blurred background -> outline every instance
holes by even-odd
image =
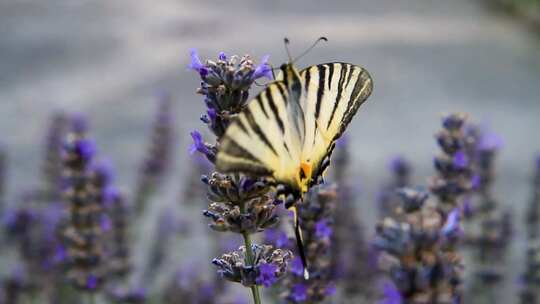
[[[517,227],[510,260],[511,270],[503,303],[510,303],[519,286],[516,282],[523,265],[524,238],[520,224],[525,205],[530,196],[534,157],[540,150],[540,31],[532,25],[538,21],[538,5],[535,13],[518,5],[507,10],[509,2],[454,0],[421,1],[365,0],[328,1],[245,1],[233,0],[222,2],[180,0],[142,1],[48,1],[5,0],[0,2],[0,143],[8,150],[8,168],[6,205],[13,206],[20,193],[40,183],[39,169],[46,127],[53,111],[86,113],[100,153],[114,164],[117,185],[129,191],[135,186],[140,161],[144,156],[159,97],[164,91],[171,95],[175,138],[170,175],[149,207],[140,243],[149,238],[156,218],[169,207],[200,226],[193,238],[172,254],[185,261],[196,258],[198,246],[209,246],[199,241],[207,231],[199,211],[207,207],[204,201],[191,209],[181,210],[178,197],[190,176],[188,148],[191,143],[189,131],[204,128],[198,118],[205,109],[200,95],[194,93],[200,82],[197,74],[187,69],[190,48],[196,48],[202,58],[215,58],[220,50],[230,54],[251,54],[256,61],[267,54],[274,66],[287,60],[282,41],[285,36],[291,39],[291,52],[298,55],[320,36],[328,36],[328,43],[322,43],[296,64],[301,67],[328,61],[344,61],[364,66],[374,78],[375,91],[348,129],[354,170],[361,190],[358,209],[368,235],[373,233],[374,204],[377,187],[387,176],[387,160],[400,153],[412,162],[415,183],[425,186],[427,177],[433,174],[432,157],[437,151],[433,135],[439,127],[442,114],[455,111],[467,112],[473,120],[488,127],[502,137],[504,143],[498,159],[495,191],[502,205],[511,206]]]

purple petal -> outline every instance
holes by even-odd
[[[292,291],[291,295],[294,301],[299,302],[305,301],[307,298],[307,288],[304,284],[300,283],[297,284],[296,284],[292,287]]]
[[[442,233],[447,236],[451,234],[453,234],[460,231],[460,226],[459,228],[460,220],[460,214],[459,209],[456,208],[449,213],[446,221],[444,225],[441,230]]]
[[[220,52],[218,56],[219,60],[226,61],[227,59],[227,58],[226,54],[222,51],[223,52]]]
[[[295,257],[291,263],[290,270],[291,272],[297,276],[303,276],[304,272],[304,268],[301,260],[299,257]]]
[[[467,158],[464,152],[463,151],[459,151],[454,155],[453,164],[460,168],[464,168],[468,166],[469,163]]]
[[[200,72],[200,71],[204,66],[201,61],[199,57],[196,49],[191,49],[190,52],[191,62],[189,66],[188,67],[198,72]]]
[[[252,79],[254,80],[262,77],[266,77],[267,79],[272,80],[273,79],[272,70],[269,64],[268,63],[269,55],[267,55],[262,57],[261,62],[256,68],[253,74]]]

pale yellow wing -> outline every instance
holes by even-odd
[[[371,95],[373,84],[371,77],[367,71],[361,67],[346,63],[327,63],[308,67],[300,72],[303,85],[303,94],[299,101],[303,110],[305,119],[305,134],[301,158],[303,162],[309,163],[312,167],[312,181],[316,181],[326,168],[327,163],[323,163],[324,159],[331,155],[335,142],[343,133],[360,106]]]
[[[300,122],[292,116],[300,110],[297,99],[300,94],[291,94],[286,81],[277,81],[272,83],[250,102],[244,110],[238,115],[227,129],[221,140],[216,164],[217,170],[223,172],[242,172],[255,175],[271,176],[279,183],[295,187],[303,140],[303,115]]]

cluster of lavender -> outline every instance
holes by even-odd
[[[377,275],[374,263],[375,254],[365,239],[363,226],[359,219],[355,204],[355,193],[351,181],[349,174],[350,164],[349,142],[346,137],[337,142],[336,150],[333,155],[333,180],[337,187],[337,201],[334,212],[333,233],[331,239],[331,253],[332,263],[331,267],[332,279],[336,285],[342,288],[342,298],[352,301],[359,301],[368,303],[376,301],[376,290],[374,284]]]
[[[496,260],[503,261],[511,234],[511,212],[501,210],[492,190],[493,183],[495,179],[495,162],[496,156],[502,144],[500,138],[495,134],[472,124],[467,124],[466,128],[468,136],[468,156],[472,159],[473,177],[473,193],[465,202],[464,208],[466,233],[463,238],[465,243],[473,250],[475,262],[473,268],[474,275],[470,290],[467,298],[475,298],[479,302],[481,298],[496,299],[498,288],[494,288],[496,284],[501,282],[505,270],[504,263],[494,265],[490,261]],[[480,290],[485,291],[479,294]]]
[[[111,227],[109,235],[109,240],[107,246],[109,257],[107,262],[108,266],[108,273],[112,279],[121,281],[127,278],[132,268],[130,260],[129,234],[130,207],[127,203],[123,195],[115,188],[109,188],[107,194],[107,213],[111,221]]]
[[[173,144],[174,130],[171,112],[171,99],[167,94],[159,98],[158,111],[153,125],[147,154],[141,165],[136,190],[134,197],[135,210],[138,215],[142,214],[145,208],[146,203],[149,198],[157,189],[166,173],[167,169],[170,165],[170,157]]]
[[[65,245],[67,261],[67,277],[77,289],[94,292],[103,286],[106,274],[104,251],[106,238],[104,234],[110,229],[110,221],[107,217],[105,210],[106,191],[111,178],[109,169],[104,166],[99,166],[92,162],[96,151],[94,142],[87,138],[87,124],[85,119],[81,117],[74,118],[73,124],[64,144],[64,169],[67,187],[64,192],[64,198],[69,207],[69,218],[62,229],[63,240]]]
[[[460,113],[447,115],[443,120],[443,129],[436,134],[436,138],[441,151],[439,155],[434,158],[434,165],[438,175],[431,178],[429,185],[431,191],[438,199],[439,203],[438,208],[445,218],[448,213],[456,208],[461,209],[463,204],[464,197],[472,190],[474,181],[473,176],[472,161],[468,155],[466,149],[469,138],[466,134],[465,130],[465,126],[467,115]]]
[[[57,297],[63,276],[60,267],[63,261],[63,256],[57,231],[57,227],[64,213],[62,206],[58,201],[61,184],[61,164],[60,155],[61,141],[65,116],[57,114],[53,116],[47,136],[44,163],[42,167],[42,174],[44,187],[36,190],[27,189],[17,201],[14,207],[2,211],[3,228],[7,236],[7,244],[2,244],[3,248],[16,249],[20,262],[11,276],[5,278],[5,288],[4,299],[9,303],[19,297],[31,298],[39,296],[52,300]]]
[[[332,271],[331,240],[333,233],[333,214],[337,197],[336,187],[329,185],[315,187],[305,196],[304,201],[300,204],[298,213],[300,226],[302,230],[308,268],[310,275],[308,281],[304,277],[304,269],[301,261],[298,256],[292,261],[290,273],[286,278],[283,284],[283,290],[282,297],[289,303],[323,303],[327,297],[332,296],[336,291],[334,283],[332,281]]]
[[[280,202],[275,200],[271,188],[263,179],[253,178],[239,174],[227,175],[216,172],[208,176],[203,176],[202,181],[208,185],[208,197],[211,203],[208,209],[203,214],[211,220],[210,227],[217,231],[238,233],[244,237],[244,245],[237,250],[225,254],[213,260],[223,278],[243,285],[251,289],[255,303],[261,303],[258,285],[270,286],[285,275],[288,262],[292,256],[292,252],[265,245],[252,244],[250,235],[260,232],[277,223],[278,218],[275,213],[276,205]],[[192,60],[190,68],[198,72],[201,79],[201,86],[197,92],[205,96],[207,113],[200,118],[215,135],[218,142],[229,124],[231,118],[240,113],[248,101],[249,89],[255,80],[262,77],[271,78],[271,69],[265,57],[257,67],[249,56],[240,57],[236,56],[227,57],[224,53],[220,53],[217,61],[207,60],[203,65],[194,49],[191,53]],[[191,151],[200,151],[210,162],[214,162],[219,146],[204,142],[199,132],[195,131],[191,133],[194,142]]]
[[[377,205],[379,213],[379,217],[383,218],[387,216],[394,216],[396,212],[398,212],[397,208],[401,205],[401,200],[396,191],[398,189],[411,186],[411,165],[406,159],[400,156],[395,156],[389,163],[389,167],[391,174],[391,179],[383,185],[378,194],[377,201]]]
[[[394,218],[386,217],[377,225],[377,233],[374,244],[382,252],[379,261],[381,268],[388,273],[397,290],[393,295],[397,295],[406,303],[461,303],[462,299],[461,283],[462,279],[461,255],[458,251],[458,245],[462,234],[460,223],[464,199],[473,188],[473,175],[472,162],[466,151],[468,138],[464,129],[466,114],[451,114],[443,118],[443,129],[437,133],[436,138],[442,152],[433,160],[437,174],[430,179],[429,187],[432,193],[438,198],[436,203],[431,204],[426,201],[428,197],[427,193],[407,188],[400,191],[403,202]]]
[[[461,302],[457,286],[460,282],[460,276],[461,268],[459,255],[447,249],[453,247],[460,233],[458,214],[455,210],[446,219],[438,209],[436,205],[427,201],[428,196],[426,192],[411,188],[404,188],[399,191],[402,198],[402,205],[398,214],[393,218],[387,217],[380,221],[376,228],[376,234],[373,244],[380,252],[378,260],[379,267],[387,274],[393,284],[386,288],[384,302],[389,303],[405,303],[409,304],[432,303],[445,303],[452,304]]]
[[[521,292],[521,304],[534,304],[540,302],[540,242],[538,230],[540,223],[540,154],[535,161],[535,175],[533,181],[533,191],[530,203],[527,209],[526,221],[528,236],[527,234],[528,240],[525,262],[525,271],[522,277],[523,289]]]

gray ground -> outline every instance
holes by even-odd
[[[540,39],[520,23],[487,11],[481,2],[467,0],[439,1],[350,0],[342,1],[246,1],[232,0],[224,2],[163,0],[159,1],[38,1],[0,1],[0,141],[8,147],[10,154],[10,196],[38,182],[37,174],[44,128],[51,110],[60,109],[89,113],[101,154],[112,158],[118,170],[118,182],[126,186],[134,184],[138,161],[145,151],[145,139],[154,109],[156,92],[167,90],[173,94],[178,118],[177,173],[167,189],[163,205],[174,203],[185,164],[189,130],[201,127],[198,117],[203,109],[200,96],[193,94],[199,82],[194,73],[186,71],[189,49],[196,47],[203,57],[213,57],[221,50],[230,53],[249,53],[258,58],[269,53],[274,64],[287,60],[281,40],[285,35],[291,39],[293,53],[299,53],[320,35],[328,36],[329,42],[315,49],[298,64],[303,65],[339,60],[364,65],[376,80],[374,93],[348,130],[354,146],[354,162],[364,190],[362,214],[369,218],[376,187],[386,175],[386,160],[399,152],[413,160],[418,183],[424,183],[426,176],[432,173],[431,160],[436,150],[432,134],[439,126],[440,114],[451,111],[467,111],[476,121],[483,122],[502,135],[505,144],[499,160],[497,190],[504,204],[514,207],[516,221],[521,222],[522,211],[528,197],[533,156],[540,151],[539,123],[540,107]],[[515,276],[507,281],[514,291],[523,252],[523,238],[518,236],[511,261]],[[511,292],[505,292],[501,303],[511,303]]]

